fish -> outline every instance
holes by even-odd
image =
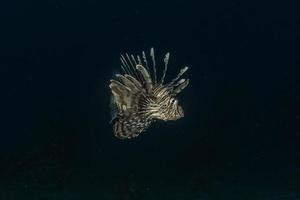
[[[160,65],[163,65],[162,74],[158,81],[154,48],[150,48],[150,52],[146,55],[145,51],[142,51],[141,55],[135,55],[126,53],[120,55],[121,69],[120,73],[115,74],[113,78],[111,78],[109,86],[111,93],[110,110],[111,108],[111,122],[113,125],[113,133],[116,138],[121,139],[132,139],[137,137],[142,133],[144,133],[155,121],[174,121],[184,117],[184,112],[178,101],[177,96],[180,93],[189,85],[189,79],[181,78],[183,75],[189,68],[188,66],[183,67],[179,72],[175,78],[168,82],[165,80],[169,62],[170,54],[169,52],[165,54],[163,61]],[[150,53],[150,63],[148,60]]]

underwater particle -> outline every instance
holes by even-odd
[[[179,79],[188,69],[187,65],[181,69],[177,76],[173,80],[168,83],[164,83],[169,61],[170,54],[166,53],[164,60],[164,66],[161,79],[157,81],[156,64],[153,47],[150,50],[151,64],[147,59],[145,52],[143,51],[141,56],[137,55],[137,56],[125,54],[120,56],[122,73],[114,75],[116,76],[110,80],[111,98],[111,106],[113,130],[115,136],[120,139],[129,139],[137,137],[141,133],[145,131],[152,123],[158,120],[168,121],[172,120],[176,120],[183,117],[184,113],[182,108],[178,103],[176,96],[189,84],[189,79]]]

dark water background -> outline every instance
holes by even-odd
[[[300,199],[300,181],[299,78],[300,18],[297,3],[270,1],[199,1],[189,2],[180,0],[168,1],[111,1],[107,2],[94,0],[42,0],[38,1],[1,1],[0,6],[0,63],[2,88],[1,93],[1,107],[2,123],[0,131],[0,200],[53,199],[57,200],[102,199],[128,200],[133,199],[198,200],[202,199],[261,200]],[[110,124],[108,83],[113,71],[119,67],[119,54],[125,52],[136,53],[154,46],[158,56],[170,50],[171,56],[168,77],[173,78],[181,66],[188,65],[190,69],[187,75],[191,80],[190,86],[180,95],[180,101],[185,111],[185,118],[175,122],[154,124],[146,134],[129,141],[121,141],[113,137]]]

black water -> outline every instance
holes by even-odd
[[[299,64],[300,28],[297,4],[275,1],[208,1],[190,2],[178,0],[172,1],[113,1],[107,2],[92,0],[46,0],[40,1],[8,1],[0,3],[0,61],[2,89],[1,94],[1,111],[2,119],[0,145],[0,199],[56,199],[60,200],[87,199],[146,199],[198,200],[202,199],[261,200],[300,199],[300,161]],[[171,53],[169,79],[173,78],[181,67],[188,65],[190,69],[186,76],[190,78],[190,85],[179,97],[185,112],[185,118],[175,122],[154,124],[145,135],[129,141],[120,141],[113,136],[109,113],[109,93],[108,84],[112,74],[119,66],[119,53],[136,53],[154,47],[158,56],[168,51]]]

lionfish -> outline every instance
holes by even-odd
[[[184,113],[182,108],[178,103],[176,96],[178,94],[189,84],[189,79],[179,79],[188,69],[187,65],[181,69],[177,76],[173,80],[168,83],[165,83],[165,78],[168,66],[170,54],[166,53],[164,60],[164,66],[161,79],[158,81],[156,70],[156,63],[153,47],[150,50],[151,64],[147,59],[145,52],[143,51],[141,56],[137,55],[137,56],[125,54],[120,56],[122,73],[116,74],[114,78],[110,80],[111,98],[111,105],[113,129],[115,136],[120,139],[129,139],[137,137],[141,133],[145,131],[152,123],[158,120],[168,121],[171,120],[176,120],[183,117]]]

